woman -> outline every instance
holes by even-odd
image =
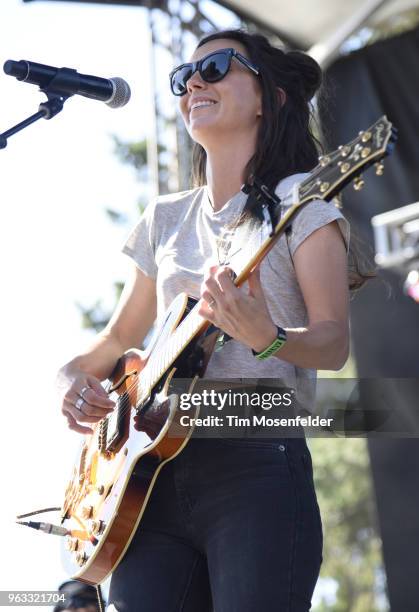
[[[300,379],[313,379],[316,369],[341,369],[348,355],[348,293],[347,254],[349,233],[346,221],[334,206],[321,201],[306,206],[295,219],[289,237],[283,236],[241,289],[234,286],[231,274],[233,258],[261,236],[260,224],[251,225],[258,217],[258,203],[240,189],[256,176],[281,198],[317,164],[317,151],[309,129],[309,101],[322,81],[319,67],[311,58],[299,53],[285,53],[271,46],[264,37],[239,31],[223,31],[202,39],[189,62],[171,73],[171,86],[190,137],[195,141],[194,172],[196,189],[162,197],[149,205],[123,249],[136,262],[111,321],[88,350],[61,368],[59,378],[63,396],[62,408],[71,429],[88,434],[88,424],[98,422],[113,406],[98,382],[108,377],[121,353],[133,346],[140,346],[157,315],[158,321],[171,301],[181,290],[200,298],[200,314],[232,337],[209,361],[206,378],[268,378],[294,384]],[[322,528],[313,484],[310,454],[303,438],[263,439],[194,439],[162,469],[135,537],[111,580],[110,601],[118,611],[248,612],[300,612],[309,610],[322,559]],[[243,241],[241,230],[251,228]]]

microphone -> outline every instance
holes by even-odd
[[[128,103],[131,95],[130,87],[126,81],[118,77],[109,79],[88,75],[80,74],[76,70],[68,68],[58,68],[24,60],[17,61],[7,60],[2,68],[6,74],[17,78],[17,80],[40,86],[41,91],[45,90],[63,96],[79,95],[104,102],[111,108],[119,108]]]

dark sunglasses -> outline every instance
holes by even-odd
[[[256,75],[260,75],[260,70],[242,55],[233,48],[227,48],[212,52],[196,62],[183,64],[174,69],[170,74],[170,84],[172,93],[176,96],[183,96],[187,91],[187,82],[198,69],[201,78],[206,82],[212,83],[222,80],[226,75],[230,69],[232,57],[234,57],[250,70]]]

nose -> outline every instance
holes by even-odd
[[[188,93],[190,93],[195,89],[201,89],[206,87],[206,82],[202,79],[198,70],[196,70],[193,74],[188,80],[187,83],[187,87]]]

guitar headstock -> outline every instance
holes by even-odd
[[[375,163],[377,175],[382,175],[384,168],[381,160],[392,152],[397,136],[397,131],[386,116],[382,116],[368,129],[359,133],[358,137],[334,151],[320,158],[318,166],[311,172],[309,177],[298,186],[300,204],[316,199],[330,200],[348,183],[354,179],[354,187],[357,191],[363,187],[363,181],[360,176],[361,172]]]

